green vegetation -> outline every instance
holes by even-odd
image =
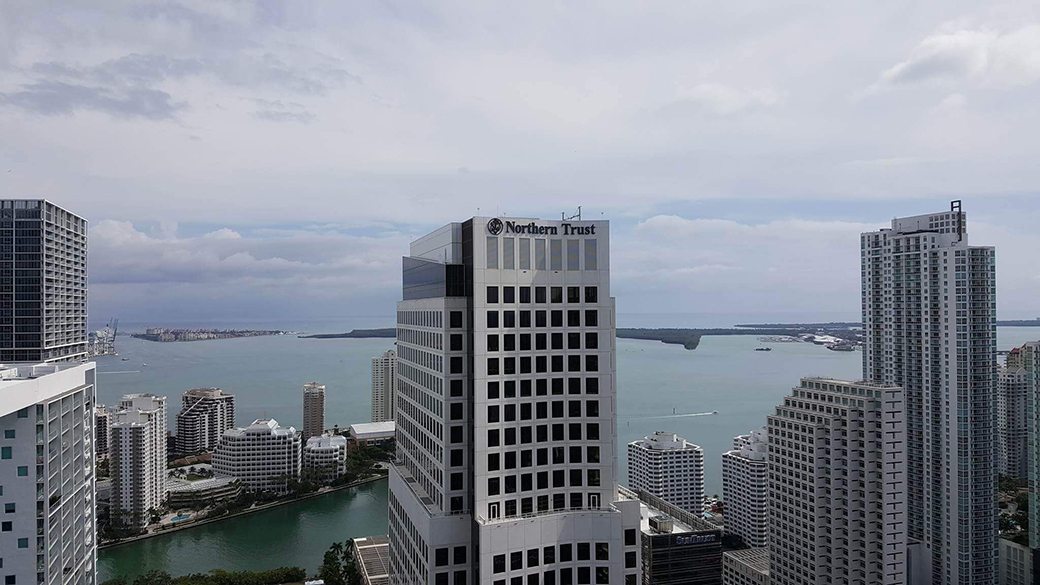
[[[353,540],[350,539],[343,543],[334,543],[324,554],[322,565],[319,569],[317,577],[324,581],[326,585],[361,585],[361,577],[353,552]]]
[[[301,582],[306,579],[306,573],[303,569],[295,567],[282,567],[274,569],[261,571],[228,571],[216,570],[209,573],[192,574],[179,577],[172,577],[167,573],[154,570],[139,576],[132,581],[124,577],[118,577],[105,581],[100,585],[279,585],[287,583]]]

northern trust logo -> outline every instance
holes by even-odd
[[[504,232],[508,234],[547,235],[558,235],[561,228],[564,235],[596,235],[596,225],[579,226],[564,222],[559,225],[539,225],[533,221],[522,225],[512,221],[504,221],[498,218],[491,218],[486,225],[489,234],[497,236]]]

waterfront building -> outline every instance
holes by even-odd
[[[770,558],[768,548],[760,547],[729,551],[723,552],[722,563],[722,585],[770,585],[770,574],[769,570]]]
[[[654,495],[694,513],[703,513],[704,499],[704,470],[703,451],[700,447],[673,433],[658,431],[651,435],[628,444],[628,459],[629,481],[632,488]]]
[[[1028,385],[1026,407],[1027,433],[1027,460],[1029,499],[1028,523],[1029,537],[1029,546],[1032,552],[1032,574],[1040,576],[1040,341],[1026,343],[1018,349],[1015,366],[1023,371]]]
[[[1029,425],[1030,401],[1035,390],[1033,375],[1024,366],[1023,351],[1027,348],[1014,348],[1009,352],[1004,366],[999,371],[997,391],[998,469],[999,473],[1021,480],[1026,480],[1029,474],[1028,464],[1029,450]]]
[[[395,417],[395,407],[398,384],[397,379],[397,352],[391,348],[379,356],[373,357],[371,361],[371,422],[393,421]]]
[[[950,585],[991,585],[997,572],[997,477],[995,285],[994,248],[968,245],[966,217],[956,200],[949,211],[891,220],[891,227],[862,234],[862,314],[865,337],[863,348],[864,379],[905,389],[907,436],[907,489],[909,538],[922,544],[934,584]]]
[[[1017,543],[1006,538],[999,538],[999,572],[997,581],[999,585],[1036,585],[1033,579],[1034,571],[1032,564],[1032,552],[1029,546]]]
[[[95,418],[95,449],[96,457],[100,460],[108,457],[109,450],[108,448],[110,435],[111,413],[104,405],[97,405],[94,412]]]
[[[738,536],[746,546],[760,548],[768,546],[768,446],[766,429],[756,429],[749,434],[737,436],[733,443],[733,449],[724,453],[722,457],[722,484],[726,533]]]
[[[325,385],[315,382],[311,382],[304,385],[303,392],[303,440],[322,435],[324,431],[325,403]]]
[[[508,581],[637,583],[639,544],[624,539],[625,529],[639,529],[638,502],[617,500],[616,402],[614,300],[610,297],[608,221],[543,221],[485,217],[449,224],[413,242],[403,262],[403,299],[397,311],[398,390],[396,407],[397,453],[389,475],[389,526],[391,582],[397,584],[482,583],[505,585]],[[629,552],[636,554],[636,566],[628,566]]]
[[[110,514],[114,525],[142,527],[148,524],[152,510],[158,510],[166,500],[166,397],[149,394],[129,394],[121,399],[118,410],[112,414],[110,450],[111,460],[112,496],[110,502]]]
[[[347,437],[325,433],[321,435],[308,438],[304,446],[302,464],[302,468],[310,474],[310,478],[323,483],[331,483],[346,473],[346,461]]]
[[[6,250],[0,258],[0,273],[6,289],[0,297],[0,311],[6,317],[0,324],[0,363],[64,361],[86,359],[88,344],[86,328],[87,304],[87,220],[45,200],[23,200],[1,199],[0,204],[0,246]]]
[[[235,427],[235,414],[234,395],[224,393],[220,388],[198,388],[187,390],[182,397],[182,407],[176,418],[176,451],[181,454],[192,454],[214,450],[224,432]]]
[[[643,491],[635,491],[619,486],[619,500],[639,503],[639,527],[626,529],[625,542],[634,542],[637,536],[641,551],[641,556],[634,551],[626,552],[625,564],[627,568],[638,566],[641,570],[643,585],[663,585],[679,583],[694,585],[716,585],[722,582],[722,529],[703,520],[700,516]]]
[[[389,585],[390,581],[389,568],[389,541],[387,536],[371,536],[352,539],[353,551],[362,585]]]
[[[301,466],[301,437],[294,427],[281,427],[275,419],[256,419],[249,427],[230,429],[224,432],[213,456],[213,471],[219,475],[235,477],[241,480],[244,489],[259,492],[269,492],[280,495],[288,493],[288,480],[299,477]]]
[[[217,476],[209,478],[191,480],[167,477],[168,507],[172,509],[187,508],[198,509],[221,502],[235,499],[241,492],[241,484],[237,478],[225,476]]]
[[[905,432],[903,390],[896,386],[805,377],[768,419],[770,577],[773,585],[804,585],[810,583],[830,583],[839,575],[848,585],[901,585],[906,583],[906,539]]]
[[[4,509],[0,517],[0,574],[3,583],[61,585],[92,585],[95,581],[96,566],[95,469],[94,435],[95,365],[91,363],[50,363],[46,364],[13,364],[0,367],[0,497]]]
[[[384,445],[394,441],[396,433],[396,424],[392,421],[386,421],[375,423],[358,423],[350,426],[348,430],[348,435],[352,441],[359,445],[371,445],[373,446]]]

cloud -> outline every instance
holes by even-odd
[[[1040,24],[1028,24],[1012,30],[1003,32],[987,28],[973,29],[962,29],[939,32],[926,38],[913,50],[908,58],[892,66],[881,74],[881,82],[890,85],[908,85],[933,81],[971,81],[982,84],[1008,86],[1032,84],[1040,78]]]
[[[712,114],[726,116],[757,108],[764,108],[777,105],[780,100],[779,94],[771,89],[751,90],[745,90],[715,83],[705,83],[680,90],[678,99],[666,106],[666,110],[673,111],[690,107]]]
[[[34,113],[46,115],[66,115],[85,110],[96,110],[118,117],[135,117],[157,120],[174,118],[176,113],[183,108],[184,104],[174,102],[169,94],[159,90],[135,88],[121,89],[97,87],[50,81],[43,81],[23,86],[21,90],[11,93],[0,93],[0,103],[20,108]]]

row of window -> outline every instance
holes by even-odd
[[[532,238],[520,238],[488,236],[486,240],[486,269],[525,270],[564,270],[563,239],[548,239],[548,255],[545,239],[533,239],[534,248],[532,257]],[[566,239],[566,270],[572,271],[583,270],[598,270],[598,241],[594,239]],[[581,265],[582,242],[584,242],[584,266]]]
[[[533,462],[532,456],[536,457],[535,464],[543,466],[550,464],[550,452],[552,465],[559,465],[568,463],[577,464],[583,463],[596,464],[600,463],[600,448],[596,446],[555,446],[551,448],[540,448],[533,451],[529,449],[519,451],[519,467],[524,468],[531,467]],[[505,469],[517,469],[517,451],[508,451],[503,453],[487,453],[487,471],[498,471],[504,465]],[[531,478],[528,478],[525,483],[529,484]]]
[[[506,328],[555,327],[564,327],[564,311],[560,310],[547,311],[543,310],[534,311],[528,310],[515,311],[511,310],[501,311],[491,310],[486,313],[486,327],[492,329],[501,327]],[[566,310],[566,327],[582,327],[582,313],[584,313],[584,326],[589,327],[598,327],[598,311],[594,309],[582,310]]]
[[[520,476],[519,488],[522,493],[526,493],[534,489],[545,490],[550,488],[581,487],[585,485],[592,487],[600,487],[600,469],[570,469],[569,476],[565,470],[554,470],[552,474],[552,481],[550,485],[548,472],[541,472],[537,474],[524,474]],[[517,493],[518,483],[516,474],[500,477],[487,477],[487,496],[496,496],[502,493],[508,494]],[[541,496],[547,498],[545,507],[539,507],[539,511],[548,511],[548,496]],[[537,479],[537,487],[532,487],[532,475]],[[553,495],[562,498],[563,494],[558,493]],[[560,506],[554,509],[563,508],[562,499]],[[520,512],[529,514],[530,510],[525,511]]]
[[[582,440],[582,430],[584,425],[584,440],[595,441],[600,440],[600,434],[599,423],[556,423],[551,425],[541,425],[520,427],[519,444],[550,441],[550,430],[552,441],[561,441],[565,440],[576,441]],[[517,428],[512,427],[503,429],[488,429],[488,447],[508,446],[517,444]],[[532,427],[534,431],[534,442],[532,438]]]
[[[501,358],[501,369],[500,365],[500,358],[487,358],[487,375],[492,376],[551,372],[556,373],[564,372],[564,356],[560,355],[544,356],[534,356],[533,362],[531,356],[511,357]],[[583,356],[579,355],[572,355],[566,356],[566,372],[598,372],[598,355],[593,354]],[[582,360],[584,356],[584,369],[582,367]]]
[[[533,302],[539,304],[550,302],[554,304],[563,303],[565,299],[564,292],[566,287],[560,286],[521,286],[517,287],[511,286],[486,286],[486,303],[491,304],[496,304],[500,302],[510,304],[518,302],[524,304],[531,303],[533,290]],[[566,303],[582,303],[582,286],[567,286],[566,290]],[[584,286],[584,303],[598,303],[598,286]]]
[[[487,422],[491,423],[506,422],[513,422],[517,420],[519,410],[519,420],[531,420],[533,411],[533,418],[545,419],[550,417],[550,405],[551,407],[551,418],[564,418],[564,400],[549,402],[543,401],[535,403],[533,410],[531,403],[527,402],[520,404],[488,405],[487,410]],[[582,411],[582,400],[569,400],[567,404],[566,416],[576,418],[583,416]],[[585,403],[584,416],[594,418],[599,416],[599,400],[587,400]]]
[[[511,334],[488,334],[486,340],[487,352],[508,351],[528,351],[532,350],[541,351],[549,349],[555,350],[572,349],[582,350],[584,341],[584,349],[598,349],[598,333],[594,331],[587,332],[566,332],[566,348],[564,341],[565,337],[563,332],[528,334],[530,333]]]
[[[526,551],[519,551],[510,553],[508,558],[509,562],[508,571],[524,570],[526,561],[526,568],[532,568],[541,565],[570,562],[574,560],[583,561],[592,560],[593,550],[597,561],[609,561],[609,543],[604,542],[594,543],[584,542],[575,544],[567,543],[561,544],[557,547],[553,546],[546,546],[541,549],[533,548]],[[507,571],[506,558],[505,553],[493,556],[493,572],[497,574]]]
[[[519,380],[491,381],[487,382],[487,399],[492,400],[503,398],[516,398],[518,386],[520,397],[532,397],[532,384],[534,388],[534,396],[546,396],[550,386],[552,395],[563,395],[566,380],[567,393],[572,395],[581,394],[583,378],[577,377],[569,378],[555,378],[548,380],[542,378],[534,380],[527,379]],[[585,394],[595,395],[599,393],[599,379],[595,377],[584,378]]]

